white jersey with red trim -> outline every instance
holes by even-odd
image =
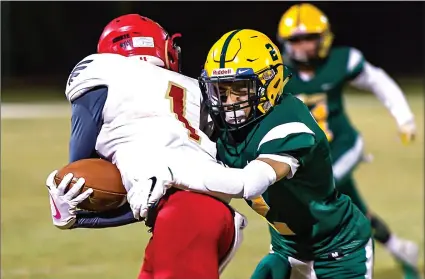
[[[67,83],[66,96],[71,102],[97,86],[108,86],[108,95],[103,111],[103,124],[96,143],[96,151],[103,157],[113,162],[120,170],[125,184],[127,176],[144,178],[143,169],[159,161],[181,168],[186,162],[189,169],[199,165],[200,161],[215,161],[216,153],[215,145],[200,129],[200,112],[201,94],[197,80],[190,78],[178,73],[167,70],[143,61],[138,57],[126,57],[114,54],[93,54],[82,60],[71,73]],[[196,169],[186,170],[195,173]],[[125,185],[128,190],[131,185]]]

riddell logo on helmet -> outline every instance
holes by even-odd
[[[212,72],[212,76],[219,76],[234,75],[234,72],[232,68],[225,68],[221,69],[214,69]]]

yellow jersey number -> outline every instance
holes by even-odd
[[[325,134],[329,142],[331,142],[333,138],[333,132],[329,129],[328,124],[328,115],[329,115],[327,103],[327,97],[326,93],[318,93],[310,95],[304,94],[300,94],[296,96],[305,103],[310,109],[311,113],[315,119],[319,126]]]
[[[251,200],[252,204],[251,205],[252,209],[255,211],[267,221],[278,233],[285,236],[294,235],[296,234],[290,229],[286,223],[280,222],[275,222],[271,223],[270,221],[266,219],[266,216],[270,208],[268,204],[267,204],[262,196],[260,196]]]

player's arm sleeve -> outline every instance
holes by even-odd
[[[107,97],[107,87],[99,87],[91,90],[86,93],[72,102],[72,111],[70,148],[70,162],[82,159],[98,157],[94,147],[103,122],[102,114],[104,105]],[[105,228],[122,226],[138,222],[133,216],[133,214],[128,204],[117,209],[102,213],[84,211],[84,210],[77,211],[77,220],[71,229],[80,228]]]
[[[246,165],[243,169],[229,168],[217,163],[213,164],[204,172],[199,172],[198,175],[202,176],[202,183],[196,184],[187,184],[189,189],[204,192],[216,192],[226,194],[233,198],[240,198],[251,199],[264,193],[270,185],[276,182],[276,173],[272,166],[260,160],[253,160]],[[287,177],[288,178],[292,177],[300,165],[304,163],[311,149],[315,144],[315,139],[314,134],[305,124],[298,122],[293,122],[280,125],[269,131],[260,143],[258,150],[259,157],[267,158],[286,163],[290,166],[291,170]]]
[[[102,213],[90,212],[81,210],[76,212],[77,220],[71,229],[82,228],[89,228],[94,229],[116,227],[131,224],[140,221],[135,219],[129,205],[125,204],[120,208]]]
[[[71,131],[71,135],[69,145],[69,161],[72,162],[83,159],[98,157],[95,148],[96,140],[101,128],[103,120],[102,115],[103,108],[107,97],[107,87],[99,87],[92,90],[72,102]]]
[[[352,86],[362,90],[366,90],[374,93],[375,95],[388,110],[395,119],[399,127],[407,124],[414,123],[414,116],[401,89],[393,79],[382,69],[373,65],[365,60],[361,52],[355,49],[351,49],[348,66],[348,70],[353,73],[352,78],[350,83]]]

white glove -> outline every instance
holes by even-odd
[[[127,192],[127,200],[130,205],[132,211],[135,219],[146,218],[148,211],[150,207],[158,202],[165,194],[167,190],[171,187],[173,178],[170,169],[166,168],[158,172],[159,174],[150,178],[146,180],[141,180],[134,178],[132,180],[132,185],[131,189]]]
[[[407,145],[414,141],[416,134],[416,126],[414,120],[412,120],[404,124],[399,127],[399,133],[401,140],[404,145]]]
[[[91,188],[82,193],[77,195],[83,186],[85,182],[85,178],[79,178],[76,183],[72,186],[66,194],[63,193],[67,187],[71,182],[73,178],[73,174],[69,173],[65,175],[60,184],[56,186],[55,179],[55,175],[59,172],[55,169],[48,177],[46,181],[46,185],[48,189],[50,197],[50,201],[52,216],[53,223],[57,228],[62,229],[69,229],[76,221],[76,209],[77,205],[83,201],[88,198],[93,191]]]

